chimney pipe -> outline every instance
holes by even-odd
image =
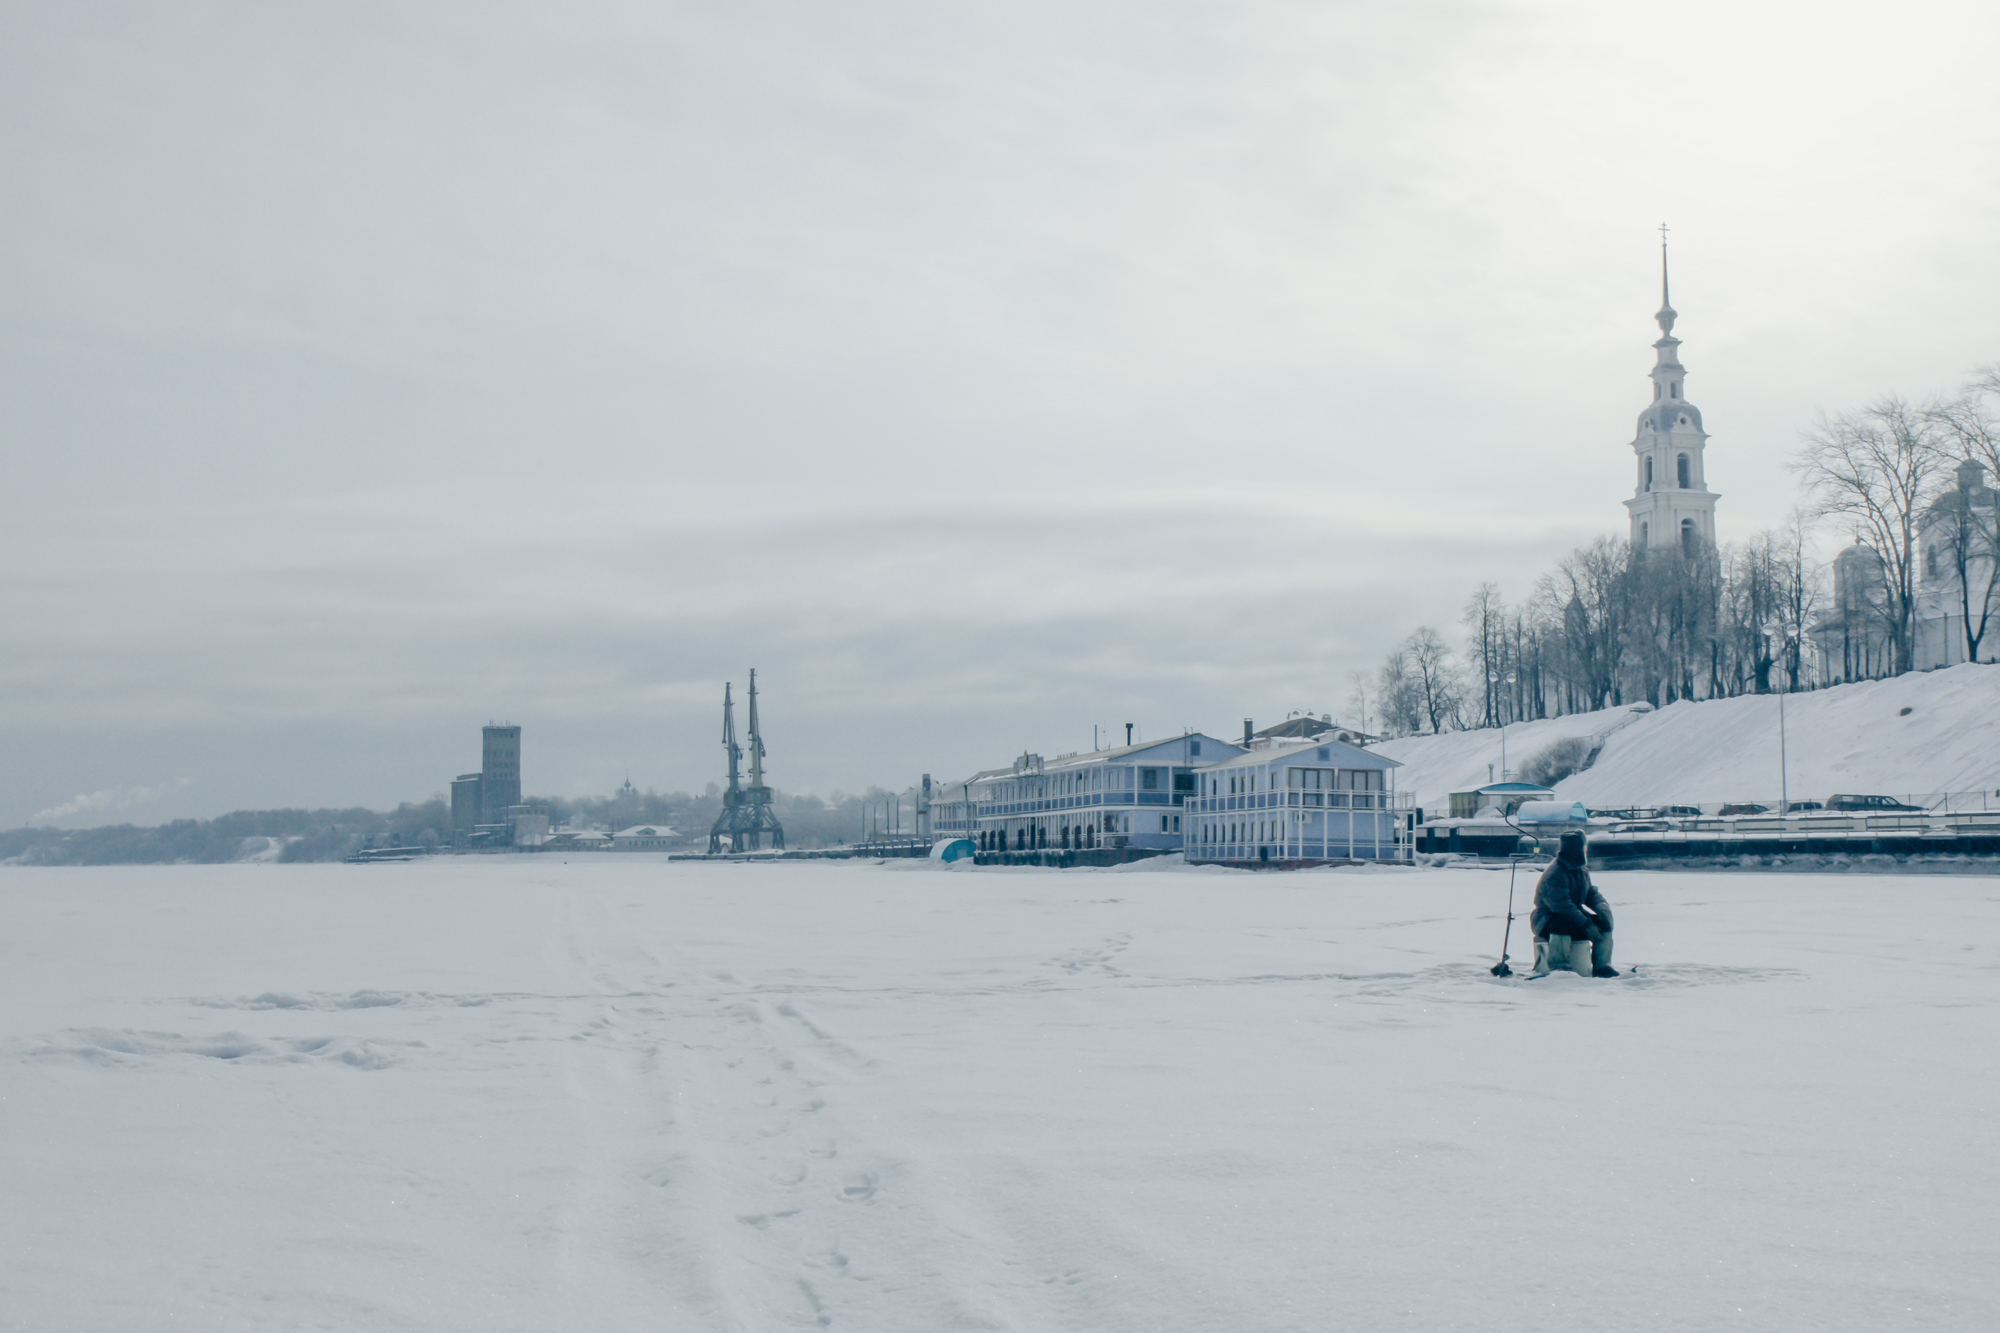
[[[1135,724],[1129,722],[1125,724],[1126,736],[1126,744],[1128,747],[1133,743],[1132,736]]]
[[[1248,749],[1252,744],[1254,738],[1253,723],[1252,719],[1245,717],[1243,728],[1243,746]]]

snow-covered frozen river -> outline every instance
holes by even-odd
[[[1995,878],[1606,873],[1598,879],[1619,912],[1619,981],[1493,979],[1507,875],[1478,869],[1277,874],[932,869],[928,864],[699,865],[522,857],[368,866],[0,870],[0,1325],[10,1329],[901,1330],[1752,1329],[2000,1328],[2000,881]]]

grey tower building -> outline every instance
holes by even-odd
[[[503,818],[507,808],[521,804],[520,758],[521,727],[509,725],[487,725],[483,730],[482,763],[480,797],[483,814],[482,822],[493,823]]]
[[[452,827],[455,835],[469,834],[485,818],[481,798],[482,774],[474,773],[458,776],[451,785],[451,809]]]

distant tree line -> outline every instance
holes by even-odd
[[[81,830],[23,828],[0,832],[0,862],[31,865],[220,864],[270,855],[281,862],[337,861],[363,846],[437,846],[448,839],[449,813],[442,797],[419,803],[403,803],[387,814],[358,807],[346,809],[239,811],[208,820],[183,819],[156,826],[115,825]]]
[[[1959,603],[1955,617],[1967,660],[1977,660],[2000,604],[2000,511],[1958,483],[1961,464],[1975,464],[2000,481],[2000,366],[1984,369],[1957,395],[1919,405],[1892,398],[1817,423],[1794,460],[1805,498],[1789,525],[1726,547],[1635,551],[1626,540],[1602,537],[1562,559],[1520,603],[1509,604],[1491,582],[1475,587],[1460,620],[1466,636],[1457,649],[1435,627],[1421,626],[1388,654],[1372,678],[1357,674],[1352,705],[1368,729],[1396,736],[1495,726],[1643,701],[1653,704],[1811,687],[1808,637],[1817,625],[1884,642],[1886,652],[1842,671],[1843,678],[1899,674],[1913,669],[1921,572],[1918,536],[1930,525]],[[1830,529],[1864,542],[1880,557],[1880,575],[1863,590],[1830,588],[1827,570],[1807,553],[1811,533]]]
[[[700,795],[622,789],[610,797],[576,798],[531,798],[530,803],[549,808],[553,822],[601,828],[612,832],[645,825],[663,825],[675,828],[683,845],[706,848],[709,831],[722,811],[721,787],[711,782]],[[897,795],[876,785],[859,794],[833,792],[829,797],[773,790],[773,806],[786,835],[787,848],[804,849],[841,845],[858,839],[866,828],[884,825],[883,804],[897,800]],[[901,798],[901,825],[904,832],[914,831],[914,812],[910,796],[905,792]]]
[[[181,819],[157,826],[118,825],[79,830],[26,827],[0,832],[0,863],[24,865],[218,864],[265,858],[288,863],[337,861],[368,847],[448,848],[451,838],[449,807],[441,796],[383,813],[364,808],[239,811],[208,820]],[[609,797],[531,798],[529,803],[547,808],[553,821],[616,831],[649,824],[674,827],[688,848],[705,848],[708,831],[721,809],[720,787],[712,783],[700,794],[623,790]],[[858,795],[774,794],[774,803],[792,849],[832,846],[858,839],[873,807],[875,825],[882,824],[881,806],[896,797],[878,786]],[[903,830],[913,831],[914,813],[907,795],[903,796]]]

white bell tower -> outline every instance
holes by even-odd
[[[1672,335],[1677,316],[1668,299],[1667,248],[1662,226],[1662,306],[1656,317],[1663,336],[1653,344],[1658,359],[1651,373],[1654,399],[1640,415],[1633,444],[1637,465],[1635,494],[1626,504],[1630,513],[1630,542],[1635,551],[1680,549],[1687,552],[1716,546],[1714,512],[1718,495],[1706,488],[1704,458],[1705,436],[1700,411],[1685,399],[1686,372],[1676,353],[1681,341]]]

